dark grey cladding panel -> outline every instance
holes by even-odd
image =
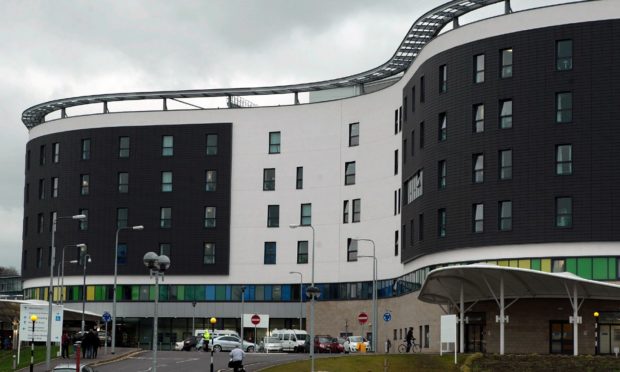
[[[82,207],[89,210],[88,231],[79,231],[77,221],[60,220],[55,238],[58,255],[65,244],[86,243],[94,261],[88,268],[88,275],[113,275],[114,247],[117,208],[129,208],[129,225],[145,225],[144,231],[121,231],[119,241],[128,245],[127,265],[119,265],[119,275],[148,275],[141,258],[148,251],[158,251],[160,242],[172,244],[170,275],[225,275],[229,273],[230,241],[230,193],[232,150],[232,123],[210,124],[135,126],[78,130],[47,135],[31,141],[26,145],[31,154],[30,169],[26,171],[26,182],[30,185],[29,202],[25,204],[25,214],[29,221],[28,233],[24,237],[23,248],[28,250],[26,266],[23,272],[24,279],[49,275],[49,264],[47,250],[51,243],[49,214],[57,210],[60,216],[77,214]],[[216,265],[203,265],[203,242],[216,242]],[[213,229],[203,228],[205,206],[217,206],[217,227]],[[206,156],[206,136],[209,132],[218,134],[218,156]],[[172,207],[172,229],[162,229],[159,226],[160,207]],[[205,192],[205,170],[217,170],[217,192]],[[173,193],[161,193],[161,171],[173,171]],[[162,139],[164,135],[174,135],[174,156],[162,157]],[[129,193],[121,194],[117,192],[118,172],[129,172]],[[118,158],[120,136],[130,136],[130,155],[128,159]],[[90,196],[80,196],[80,174],[90,174]],[[91,138],[91,160],[81,160],[81,141],[85,138]],[[59,177],[59,198],[50,199],[50,177]],[[54,142],[60,142],[60,163],[51,163],[51,149]],[[44,247],[43,268],[36,269],[36,247]],[[38,200],[38,181],[43,178],[46,182],[46,199]],[[40,212],[45,214],[45,232],[37,234],[37,216]],[[44,166],[39,166],[39,150],[41,145],[46,145],[47,161]],[[65,275],[74,275],[82,273],[75,265],[65,264]],[[75,258],[76,248],[66,248],[67,260]]]
[[[620,66],[620,21],[612,20],[560,26],[502,35],[463,45],[441,53],[424,63],[404,89],[403,98],[408,96],[409,110],[402,134],[410,148],[402,150],[405,157],[403,183],[419,169],[424,168],[424,196],[403,208],[401,225],[407,225],[402,252],[402,262],[408,261],[422,255],[462,248],[495,245],[562,242],[619,241],[620,237],[620,186],[619,147],[620,139]],[[555,124],[555,92],[571,91],[573,95],[573,123]],[[568,229],[555,228],[555,197],[571,196],[573,200],[573,227]],[[570,176],[555,176],[555,146],[559,144],[572,144],[574,174]],[[573,69],[569,71],[555,71],[555,42],[562,39],[573,39]],[[511,200],[513,204],[513,229],[509,232],[498,232],[498,201]],[[504,149],[513,149],[513,180],[499,181],[498,152]],[[514,76],[508,79],[499,79],[499,50],[510,47],[514,50]],[[499,102],[503,99],[513,99],[513,129],[499,129]],[[476,153],[485,153],[484,184],[472,184],[472,156]],[[485,103],[485,133],[472,133],[473,104]],[[484,234],[472,233],[472,207],[473,203],[484,203]],[[473,56],[482,53],[486,56],[485,83],[473,84]],[[424,214],[424,241],[418,241],[417,230],[412,245],[409,240],[409,220],[414,219],[416,230],[420,213]],[[447,189],[437,189],[437,162],[446,159],[448,168]],[[437,237],[437,211],[440,207],[447,209],[447,237]],[[438,142],[438,115],[445,111],[448,116],[447,142]],[[448,93],[438,94],[439,65],[448,65]],[[419,123],[425,121],[425,148],[419,149]],[[426,103],[419,103],[421,75],[426,79]],[[416,85],[416,111],[411,113],[411,90]],[[415,130],[415,156],[411,156],[411,130]]]

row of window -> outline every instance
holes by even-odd
[[[280,217],[280,205],[268,205],[267,212],[267,227],[272,228],[279,227]],[[305,226],[311,226],[312,208],[311,203],[302,203],[300,210],[300,225]]]
[[[274,191],[276,188],[276,168],[264,168],[263,171],[263,191]],[[303,167],[296,167],[296,180],[295,185],[296,189],[303,189]]]

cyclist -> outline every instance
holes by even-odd
[[[413,327],[410,327],[407,333],[406,338],[407,345],[406,352],[408,353],[411,349],[412,346],[415,341],[415,337],[413,335]]]

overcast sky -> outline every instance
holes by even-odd
[[[49,100],[102,93],[276,85],[324,80],[357,73],[377,66],[390,58],[414,21],[425,12],[445,2],[441,0],[262,0],[146,1],[2,0],[0,18],[0,123],[0,162],[2,169],[0,180],[0,266],[12,266],[20,270],[24,171],[24,155],[28,132],[21,121],[21,113],[29,107]],[[537,4],[557,1],[536,0]]]

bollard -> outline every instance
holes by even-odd
[[[80,372],[80,366],[81,346],[81,342],[79,341],[75,343],[76,347],[75,349],[76,351],[76,372]]]
[[[14,371],[17,367],[17,363],[16,356],[17,355],[13,354],[13,369]]]

